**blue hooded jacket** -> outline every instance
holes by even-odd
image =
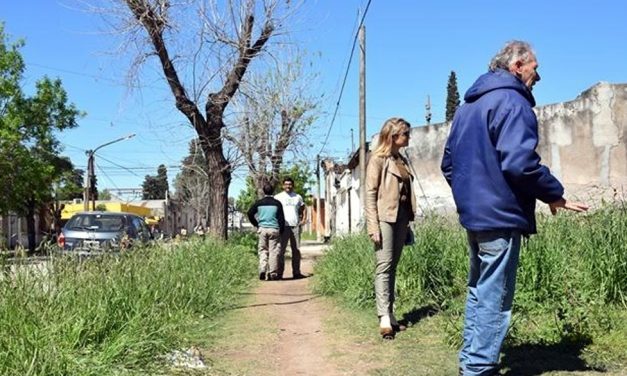
[[[548,204],[561,198],[564,190],[561,184],[550,172],[548,168],[540,164],[540,158],[535,150],[538,143],[537,119],[532,109],[535,103],[532,93],[519,79],[507,71],[499,69],[480,76],[464,96],[465,102],[456,112],[444,152],[441,169],[452,190],[462,226],[470,231],[486,231],[504,229],[518,229],[524,234],[536,233],[535,212],[536,198]]]

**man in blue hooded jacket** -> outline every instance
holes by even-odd
[[[465,102],[456,113],[445,148],[441,168],[444,176],[451,187],[461,224],[468,232],[470,268],[462,347],[460,351],[460,375],[497,375],[500,349],[509,325],[522,234],[527,236],[536,232],[535,205],[537,199],[548,204],[553,215],[560,208],[581,212],[589,209],[585,204],[567,201],[563,197],[564,189],[548,168],[540,164],[540,158],[535,150],[538,143],[537,120],[532,108],[536,104],[531,89],[540,79],[535,54],[527,42],[511,41],[491,60],[488,73],[479,77],[465,95]]]

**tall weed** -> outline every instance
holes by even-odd
[[[341,237],[335,240],[324,258],[316,264],[314,273],[317,277],[314,289],[317,293],[328,295],[339,295],[348,306],[361,308],[373,306],[374,298],[374,292],[372,288],[374,263],[374,249],[370,240],[364,235]]]
[[[23,375],[73,375],[144,374],[158,363],[159,356],[183,344],[185,334],[183,329],[189,320],[203,316],[208,317],[235,304],[235,295],[243,289],[254,274],[255,260],[244,248],[211,241],[196,240],[175,245],[168,245],[139,249],[117,256],[105,256],[79,261],[74,258],[54,258],[44,271],[25,266],[18,267],[14,273],[5,274],[0,283],[0,374]]]

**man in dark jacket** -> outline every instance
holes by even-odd
[[[263,190],[265,197],[255,202],[249,210],[247,214],[250,221],[253,226],[258,227],[257,231],[259,235],[258,243],[259,263],[259,276],[260,280],[279,280],[280,254],[280,244],[281,234],[284,230],[285,222],[283,210],[281,202],[273,198],[273,187],[268,183],[264,183]]]
[[[581,212],[589,208],[584,204],[567,201],[563,198],[564,189],[561,184],[541,162],[535,150],[538,143],[537,120],[532,108],[536,104],[531,90],[540,77],[535,54],[527,42],[511,41],[491,60],[489,72],[479,77],[465,95],[465,103],[456,113],[445,148],[441,169],[452,190],[461,225],[466,229],[469,243],[470,268],[462,349],[460,353],[460,375],[497,375],[500,349],[509,325],[522,234],[527,236],[536,232],[535,205],[537,199],[548,204],[553,215],[560,208]]]

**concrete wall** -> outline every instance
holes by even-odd
[[[411,129],[410,144],[405,150],[416,178],[415,183],[413,186],[419,208],[418,212],[432,211],[435,210],[439,212],[454,210],[454,204],[451,193],[450,188],[443,177],[440,168],[440,164],[444,147],[450,128],[450,124],[446,123],[432,125],[414,128]]]
[[[0,250],[13,249],[17,247],[28,248],[28,235],[26,218],[13,214],[8,214],[6,215],[0,216]],[[40,227],[50,222],[41,222],[39,215],[35,215],[35,228],[37,232],[35,236],[35,241],[38,245],[43,238],[44,233]]]
[[[627,186],[627,155],[625,135],[627,128],[627,84],[616,84],[600,83],[585,91],[573,101],[539,107],[536,112],[539,120],[541,142],[538,149],[544,161],[563,182],[571,194],[580,195],[596,194],[614,188],[618,189]]]
[[[627,129],[627,84],[617,84],[599,83],[582,93],[572,101],[538,107],[535,110],[538,117],[540,141],[537,149],[542,159],[542,163],[548,166],[566,187],[567,197],[580,199],[594,204],[603,199],[625,198],[623,189],[627,189],[627,145],[625,137]],[[424,210],[455,211],[450,190],[440,172],[440,163],[443,149],[450,127],[450,122],[411,129],[410,145],[406,150],[418,178],[415,188],[419,204]]]

